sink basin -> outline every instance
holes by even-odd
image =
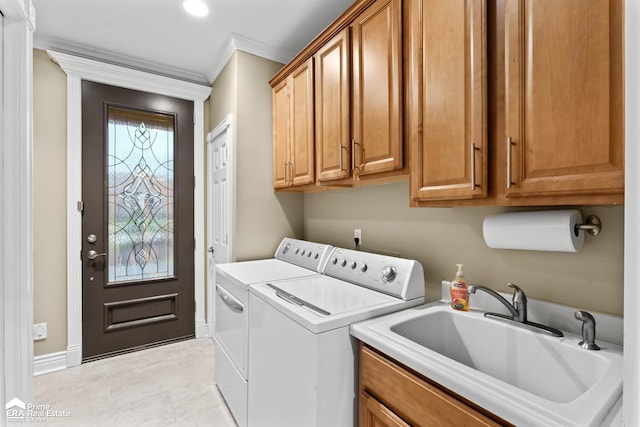
[[[554,402],[567,403],[577,398],[597,382],[607,371],[608,359],[595,352],[586,351],[577,346],[561,345],[537,333],[527,333],[523,330],[482,317],[469,316],[450,310],[437,310],[399,323],[391,327],[391,331],[424,347],[521,389]]]
[[[480,312],[458,312],[443,304],[432,304],[407,310],[351,326],[352,334],[395,359],[508,421],[520,426],[598,426],[622,394],[622,348],[597,340],[604,350],[598,351],[585,350],[576,345],[582,338],[567,332],[563,338],[551,337],[487,318]]]

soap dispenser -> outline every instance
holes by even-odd
[[[456,264],[458,269],[456,275],[455,279],[451,283],[450,289],[451,301],[451,307],[456,310],[467,311],[469,310],[469,298],[468,285],[464,279],[463,270],[462,272],[463,264]]]

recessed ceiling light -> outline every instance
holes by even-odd
[[[207,5],[201,0],[184,0],[183,5],[184,9],[190,14],[199,17],[203,17],[207,15],[209,11]]]

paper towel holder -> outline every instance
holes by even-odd
[[[574,231],[575,235],[578,236],[579,231],[583,230],[590,234],[590,235],[595,236],[599,235],[601,231],[601,222],[599,218],[595,215],[589,215],[583,224],[576,224]]]

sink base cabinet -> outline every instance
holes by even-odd
[[[439,425],[472,426],[511,426],[511,424],[480,408],[432,382],[403,367],[367,346],[361,343],[359,361],[359,427],[388,426],[435,426]]]

